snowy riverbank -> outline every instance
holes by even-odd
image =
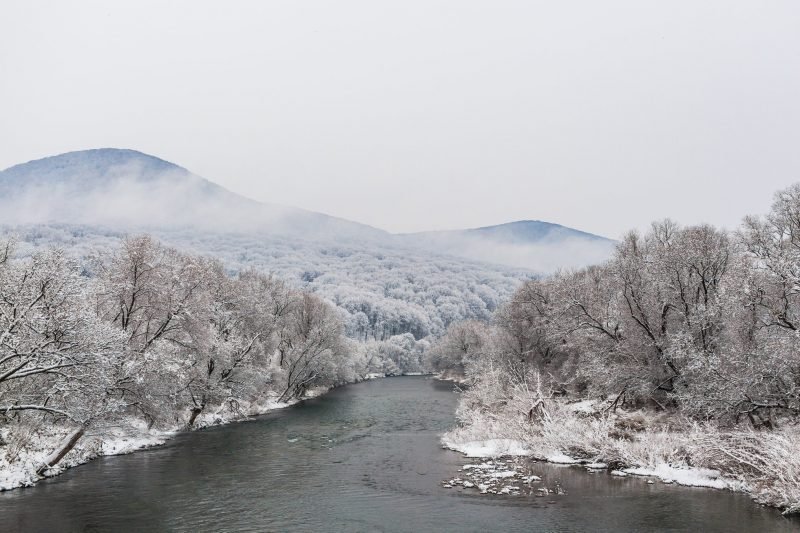
[[[13,427],[18,430],[12,434],[12,426],[0,428],[0,442],[5,443],[6,453],[0,456],[0,491],[31,486],[44,479],[56,476],[73,467],[81,465],[101,456],[121,455],[162,445],[181,432],[191,431],[243,421],[294,405],[301,401],[321,396],[330,391],[331,387],[316,387],[308,390],[302,398],[280,403],[274,395],[257,402],[237,402],[234,409],[229,405],[222,405],[207,409],[196,418],[194,425],[188,429],[184,420],[167,429],[148,428],[146,422],[139,418],[127,417],[110,424],[99,425],[88,430],[78,443],[58,464],[45,470],[40,476],[37,472],[53,452],[74,429],[69,427],[44,424],[37,426],[31,425],[23,428]],[[386,374],[372,373],[365,376],[361,381],[384,378]]]
[[[70,452],[54,466],[45,470],[40,476],[37,472],[53,452],[75,429],[64,426],[54,426],[49,424],[29,425],[25,427],[7,426],[0,428],[0,442],[5,443],[6,454],[0,454],[0,491],[31,486],[44,479],[56,476],[73,467],[81,465],[101,456],[121,455],[162,445],[181,432],[191,431],[243,421],[294,405],[301,401],[318,397],[330,391],[331,387],[316,387],[308,390],[302,398],[280,403],[274,395],[257,402],[237,402],[234,409],[230,404],[208,408],[196,418],[193,427],[187,428],[184,420],[170,428],[164,429],[148,428],[146,422],[140,418],[128,417],[118,420],[113,424],[105,424],[90,428]],[[372,380],[388,377],[381,373],[370,373],[358,381]],[[415,372],[405,375],[423,375]]]
[[[492,459],[518,457],[597,470],[606,470],[614,476],[644,476],[660,482],[749,493],[756,502],[782,509],[787,514],[796,513],[800,507],[800,461],[795,452],[800,446],[800,431],[792,426],[773,431],[723,430],[711,425],[702,425],[684,420],[672,419],[662,414],[640,411],[607,411],[606,406],[592,401],[571,403],[550,400],[537,416],[525,416],[531,407],[508,403],[490,412],[461,408],[458,413],[463,425],[442,436],[442,446],[475,458]]]
[[[75,429],[64,425],[32,424],[22,427],[7,426],[0,430],[0,438],[5,443],[6,453],[0,456],[0,491],[33,485],[45,478],[57,476],[68,469],[88,462],[98,457],[126,454],[160,445],[181,432],[187,430],[185,422],[177,423],[172,428],[162,429],[148,428],[144,420],[133,417],[125,417],[112,424],[104,424],[89,428],[81,439],[69,453],[54,466],[45,470],[40,476],[37,472],[53,452]],[[238,406],[236,411],[227,406],[218,406],[200,415],[191,430],[241,421],[292,405],[298,401],[278,402],[272,397],[263,401]],[[326,393],[327,388],[323,390],[310,390],[308,398]]]
[[[639,476],[655,478],[665,483],[687,486],[734,490],[748,492],[747,486],[739,481],[722,477],[719,471],[709,469],[662,463],[652,466],[621,467],[613,470],[607,463],[570,457],[560,452],[553,452],[546,454],[537,454],[528,449],[524,442],[510,439],[491,439],[479,441],[453,442],[444,437],[442,443],[447,448],[462,453],[467,457],[494,460],[511,457],[524,457],[555,464],[581,467],[592,471],[609,470],[612,476]]]

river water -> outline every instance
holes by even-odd
[[[455,476],[459,467],[468,461],[459,454],[440,448],[439,435],[454,424],[454,413],[458,397],[450,384],[423,377],[403,377],[372,381],[340,388],[322,397],[245,422],[180,435],[165,446],[124,456],[100,458],[33,487],[0,493],[0,532],[86,531],[437,531],[755,531],[799,531],[797,522],[782,518],[778,512],[755,505],[746,496],[719,491],[646,483],[644,479],[585,473],[582,469],[541,464],[533,467],[546,484],[559,483],[567,494],[545,498],[483,495],[462,488],[444,489],[440,483]]]

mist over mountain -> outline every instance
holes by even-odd
[[[341,243],[409,249],[436,255],[445,255],[547,273],[561,267],[576,267],[605,260],[615,244],[608,239],[555,224],[534,220],[513,222],[481,228],[396,235],[367,225],[299,208],[255,201],[230,191],[175,164],[134,150],[105,148],[66,153],[17,165],[0,172],[0,223],[8,225],[63,224],[98,226],[125,231],[188,230],[268,235],[328,243]]]
[[[581,238],[591,241],[609,241],[604,237],[552,223],[536,220],[525,220],[496,225],[452,232],[431,232],[427,234],[435,233],[446,234],[457,233],[485,238],[490,238],[498,242],[514,243],[537,242],[555,242],[568,238]]]
[[[486,261],[521,268],[531,268],[541,272],[548,272],[564,267],[578,267],[605,261],[611,254],[616,243],[607,238],[552,223],[535,220],[525,220],[478,228],[458,230],[422,232],[402,235],[405,239],[432,250],[473,260]]]
[[[59,223],[101,225],[119,228],[160,228],[191,227],[201,230],[259,232],[327,239],[371,239],[384,237],[387,233],[366,225],[293,207],[257,202],[232,192],[177,165],[134,150],[106,148],[66,153],[17,165],[0,172],[0,222],[10,224]]]

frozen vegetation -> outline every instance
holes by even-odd
[[[184,251],[221,260],[226,271],[231,274],[251,269],[274,274],[295,288],[316,293],[336,306],[342,315],[348,337],[364,341],[384,341],[395,335],[412,334],[416,340],[442,333],[450,323],[469,319],[488,320],[500,303],[509,299],[521,281],[533,277],[533,272],[405,249],[374,245],[335,243],[254,233],[203,232],[187,229],[155,229],[150,232],[164,243]],[[53,224],[4,226],[1,232],[17,236],[19,255],[29,255],[55,246],[64,250],[84,265],[93,254],[112,252],[129,232],[99,227]]]
[[[428,351],[432,366],[467,383],[457,415],[461,425],[444,436],[443,444],[471,455],[490,456],[524,453],[539,459],[609,469],[614,475],[643,475],[681,484],[746,491],[758,502],[778,507],[788,514],[800,512],[800,427],[797,420],[800,399],[800,184],[778,193],[771,211],[766,217],[750,217],[733,233],[706,226],[681,227],[669,220],[655,223],[646,235],[631,233],[619,243],[614,258],[603,264],[524,282],[509,302],[498,309],[491,323],[468,321],[451,325],[446,334]]]
[[[263,413],[330,387],[366,379],[406,364],[419,368],[420,353],[412,339],[391,339],[379,346],[346,339],[341,312],[317,295],[295,288],[273,276],[246,269],[230,276],[218,260],[180,252],[146,236],[123,238],[116,247],[93,255],[82,265],[60,249],[49,248],[18,258],[13,239],[0,244],[0,490],[28,484],[99,455],[124,453],[159,443],[177,431],[221,423]]]

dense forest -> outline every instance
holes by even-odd
[[[759,500],[795,512],[800,511],[800,462],[797,458],[800,436],[796,426],[800,405],[800,184],[777,193],[771,212],[763,217],[748,217],[737,231],[730,232],[705,225],[682,227],[670,220],[656,222],[644,236],[632,231],[621,240],[612,259],[602,264],[525,282],[489,322],[468,321],[453,325],[429,352],[431,363],[441,371],[464,376],[469,387],[462,400],[459,415],[463,426],[444,438],[457,446],[473,440],[500,438],[521,440],[536,456],[565,455],[572,459],[608,465],[611,469],[642,468],[656,470],[662,465],[709,468],[739,482]]]
[[[223,262],[225,270],[232,275],[251,269],[274,274],[294,288],[313,292],[333,303],[342,314],[346,334],[351,338],[364,341],[385,341],[395,335],[412,334],[416,340],[439,335],[452,323],[469,319],[488,320],[499,304],[509,299],[520,282],[533,276],[534,272],[487,263],[473,262],[460,258],[422,252],[411,248],[384,246],[373,243],[328,242],[255,233],[200,231],[194,228],[172,229],[142,227],[142,230],[168,245],[194,254],[217,258]],[[113,253],[127,233],[117,229],[94,226],[59,224],[2,227],[3,233],[17,236],[19,255],[25,256],[54,247],[62,249],[83,264],[93,255]]]

